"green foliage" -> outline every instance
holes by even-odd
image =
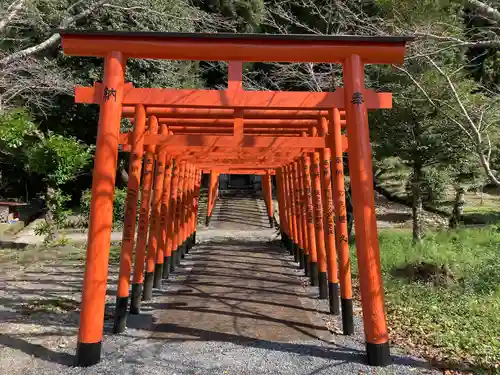
[[[445,170],[442,170],[434,168],[425,168],[421,176],[421,188],[423,201],[427,203],[437,204],[446,198],[447,188],[449,187],[450,177],[449,173]],[[412,174],[410,174],[406,188],[409,194],[411,194],[411,186],[410,182],[412,179]]]
[[[31,118],[24,109],[15,109],[10,111],[0,112],[0,139],[2,150],[11,149],[16,149],[22,146],[26,137],[33,134],[36,130],[36,126],[33,122]]]
[[[87,146],[73,137],[68,137],[50,132],[46,135],[39,131],[29,115],[24,110],[13,110],[1,113],[0,118],[0,141],[6,161],[11,160],[19,164],[19,172],[23,171],[31,176],[36,175],[46,184],[42,194],[47,208],[46,221],[34,230],[38,235],[45,235],[45,242],[51,242],[57,238],[57,231],[65,225],[69,213],[65,205],[70,201],[70,197],[62,191],[61,187],[66,183],[74,179],[88,164],[91,158],[93,149]]]
[[[44,242],[46,245],[51,244],[60,245],[65,243],[65,239],[64,236],[58,238],[57,230],[61,228],[65,227],[68,217],[72,210],[67,209],[67,204],[70,200],[70,196],[63,193],[61,189],[54,189],[54,190],[45,194],[45,201],[50,218],[39,224],[35,229],[35,234],[44,236]],[[54,241],[58,241],[55,244]]]
[[[470,364],[478,370],[493,371],[500,360],[500,275],[500,271],[498,267],[500,232],[493,227],[480,229],[464,229],[447,232],[427,233],[421,244],[412,247],[412,235],[406,231],[382,230],[380,234],[381,259],[385,290],[388,323],[391,328],[391,337],[395,342],[431,359],[442,360],[457,365],[465,365]],[[394,270],[409,265],[418,264],[422,262],[449,270],[453,282],[442,285],[436,285],[430,282],[410,280],[394,274]],[[356,256],[352,250],[352,256]]]
[[[28,152],[28,167],[32,172],[40,174],[45,181],[51,186],[59,186],[75,178],[78,172],[87,166],[92,156],[92,152],[93,148],[84,144],[73,137],[66,137],[50,132],[41,141],[31,147]]]
[[[123,224],[125,208],[127,197],[127,188],[120,189],[116,188],[114,193],[113,216],[113,223],[116,228],[120,228]],[[82,194],[80,202],[80,211],[82,216],[85,223],[89,223],[88,222],[90,215],[91,189],[86,189]],[[138,219],[140,204],[140,196],[137,203],[137,217]]]

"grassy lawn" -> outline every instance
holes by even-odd
[[[429,233],[421,245],[412,248],[411,233],[407,231],[384,230],[380,231],[382,268],[385,282],[386,302],[388,317],[392,340],[425,357],[454,366],[465,365],[475,369],[474,373],[500,373],[500,229],[496,227],[486,227],[445,232]]]
[[[59,263],[64,264],[64,261],[77,261],[83,263],[85,259],[86,246],[82,245],[72,246],[74,245],[66,245],[64,246],[35,246],[22,249],[12,249],[8,248],[0,249],[0,264],[26,265],[37,262],[49,264],[54,263]],[[110,247],[109,260],[109,265],[115,265],[119,264],[120,246],[113,245]]]
[[[500,223],[500,196],[498,195],[484,194],[482,202],[480,195],[471,193],[465,195],[464,220],[467,222],[472,222],[492,224],[496,224]]]

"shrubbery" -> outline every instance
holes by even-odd
[[[116,188],[115,191],[113,209],[113,225],[115,228],[119,228],[123,226],[124,212],[125,208],[125,204],[127,196],[127,188]],[[91,189],[86,189],[88,190],[83,191],[80,202],[80,206],[82,219],[84,225],[88,225],[90,211],[91,193]],[[140,196],[138,201],[137,218],[139,214],[140,200]]]

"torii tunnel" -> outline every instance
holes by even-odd
[[[342,156],[347,151],[352,189],[358,270],[368,364],[382,366],[391,362],[385,313],[373,189],[372,162],[367,111],[392,108],[392,95],[364,88],[364,64],[398,64],[403,62],[408,37],[379,37],[294,35],[101,32],[60,30],[64,53],[73,56],[90,56],[104,58],[104,75],[102,83],[95,83],[93,87],[76,87],[75,102],[100,105],[93,175],[91,208],[77,350],[77,365],[86,366],[98,363],[101,357],[115,178],[119,145],[130,152],[129,178],[120,261],[114,332],[119,333],[125,330],[127,314],[139,314],[141,300],[150,300],[153,288],[158,288],[195,244],[201,174],[210,173],[207,220],[213,211],[218,174],[257,174],[263,176],[263,194],[272,226],[273,206],[271,175],[275,175],[281,237],[284,246],[305,271],[314,286],[318,286],[319,298],[329,300],[331,314],[342,314],[344,334],[349,335],[354,332],[352,294]],[[214,61],[229,62],[227,90],[136,88],[124,81],[127,58]],[[343,87],[331,92],[244,91],[242,84],[242,62],[270,62],[337,63],[343,66]],[[121,118],[133,119],[132,132],[120,134]],[[136,237],[137,202],[139,191],[142,196]]]

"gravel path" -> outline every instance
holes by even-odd
[[[110,335],[111,319],[106,320],[102,360],[98,365],[86,369],[71,367],[75,351],[82,272],[82,259],[44,259],[21,265],[12,263],[2,263],[0,277],[0,374],[21,375],[77,374],[82,375],[111,374],[187,374],[252,374],[437,374],[441,372],[429,369],[425,361],[409,357],[392,347],[394,364],[385,368],[372,368],[365,365],[364,346],[360,318],[356,315],[356,336],[347,337],[340,334],[341,320],[326,314],[327,302],[316,299],[317,289],[309,286],[297,266],[275,240],[275,230],[267,228],[248,229],[246,223],[229,223],[230,229],[220,222],[210,224],[215,228],[198,230],[198,244],[183,261],[183,265],[144,307],[141,316],[129,316],[127,332],[120,335]],[[108,312],[112,311],[116,281],[116,265],[112,265],[109,279]],[[66,251],[77,253],[77,249],[67,247]]]

